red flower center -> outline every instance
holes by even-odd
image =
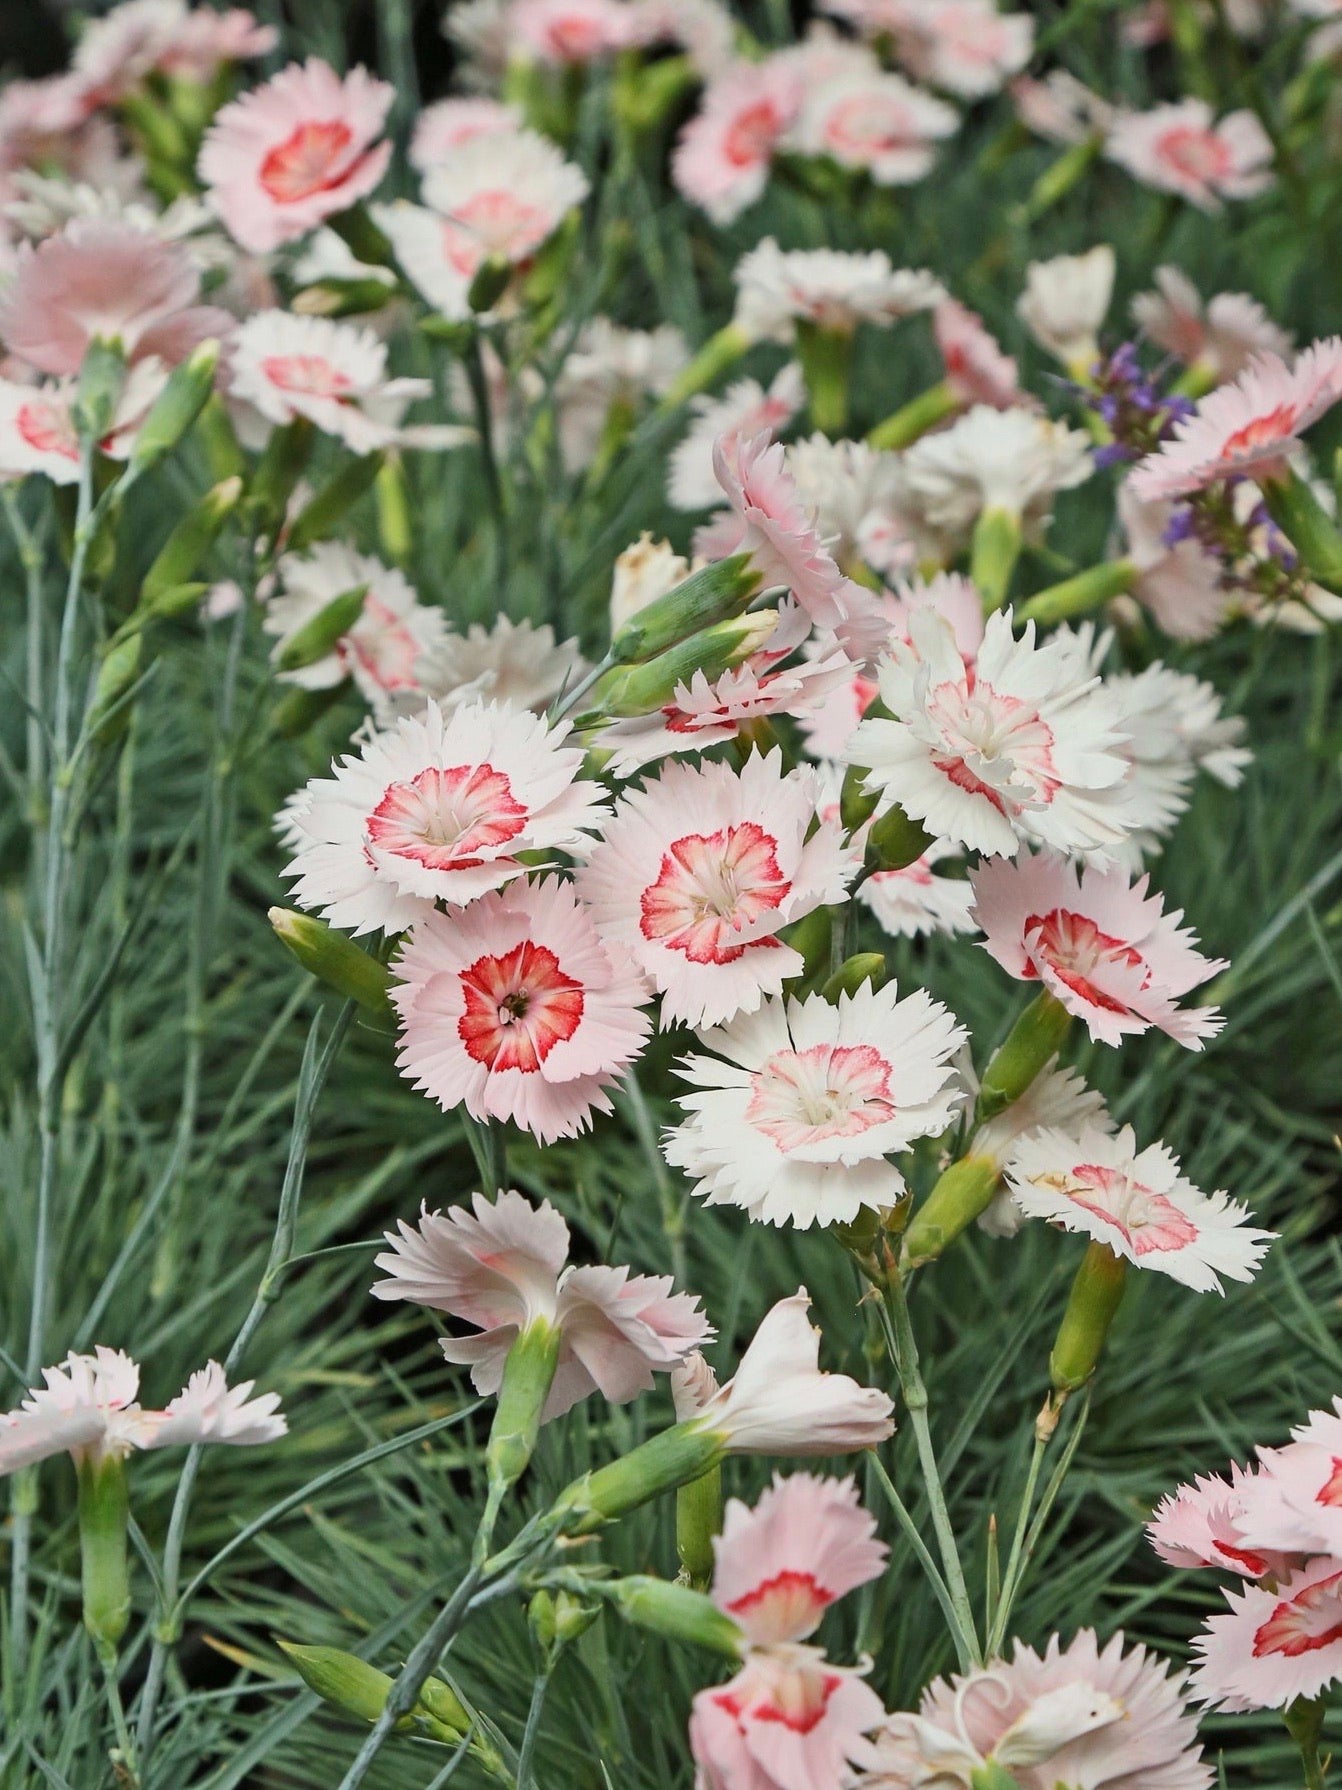
[[[366,598],[360,620],[338,645],[337,651],[344,662],[353,659],[378,687],[388,692],[414,688],[416,683],[414,672],[419,655],[418,643],[408,626],[384,603],[371,595]]]
[[[265,356],[261,364],[262,372],[272,385],[282,391],[313,397],[342,400],[353,390],[353,381],[324,357],[309,354]]]
[[[738,960],[746,947],[738,935],[770,911],[778,908],[790,893],[793,885],[783,874],[776,859],[777,840],[752,821],[717,830],[709,835],[690,834],[675,841],[663,857],[657,879],[642,892],[640,928],[644,938],[685,954],[692,963],[724,963]]]
[[[1295,1658],[1342,1641],[1342,1572],[1332,1575],[1278,1603],[1270,1616],[1255,1632],[1252,1653],[1256,1659],[1275,1654]]]
[[[1058,978],[1091,1004],[1122,1014],[1129,1011],[1128,1004],[1105,991],[1095,979],[1106,967],[1141,968],[1144,962],[1140,952],[1117,937],[1103,933],[1088,916],[1058,907],[1046,915],[1030,915],[1022,931],[1031,957],[1043,959]],[[1027,971],[1027,980],[1036,977],[1039,969],[1032,962]]]
[[[722,148],[725,159],[736,167],[751,167],[770,157],[780,132],[782,122],[777,108],[771,100],[762,99],[742,109],[731,122],[722,139]]]
[[[284,142],[272,148],[263,159],[258,175],[261,186],[277,204],[293,204],[339,185],[350,172],[345,157],[353,135],[349,126],[337,120],[305,121],[298,126]]]
[[[824,1610],[834,1600],[834,1594],[825,1588],[812,1573],[789,1569],[775,1574],[727,1605],[729,1611],[742,1619],[753,1634],[784,1639],[809,1633],[817,1624]]]
[[[1253,419],[1228,437],[1221,450],[1221,459],[1231,459],[1259,453],[1265,448],[1277,449],[1286,445],[1294,436],[1298,419],[1298,407],[1291,403],[1282,403],[1272,411]]]
[[[21,403],[17,411],[15,422],[20,437],[37,452],[56,454],[73,461],[78,461],[78,440],[68,418],[57,406],[39,401]]]
[[[583,1016],[584,997],[581,985],[564,973],[553,951],[527,941],[502,956],[480,956],[460,977],[465,1009],[458,1022],[458,1033],[469,1055],[492,1071],[514,1069],[524,1073],[536,1072],[556,1045],[572,1038]]]
[[[1199,184],[1212,184],[1233,172],[1233,159],[1229,148],[1215,132],[1181,124],[1165,132],[1156,140],[1155,149],[1157,157],[1166,162],[1178,173]]]
[[[508,777],[488,764],[424,769],[408,782],[391,784],[368,820],[367,835],[369,845],[420,864],[434,871],[476,867],[481,861],[480,852],[495,852],[522,832],[529,811],[514,798]]]
[[[1104,1166],[1084,1163],[1073,1169],[1059,1189],[1076,1203],[1119,1231],[1139,1258],[1147,1254],[1177,1251],[1196,1243],[1199,1233],[1196,1225],[1169,1198],[1132,1179],[1127,1173]]]
[[[855,1137],[894,1118],[896,1107],[890,1095],[890,1063],[874,1047],[819,1044],[801,1051],[776,1051],[751,1078],[751,1093],[746,1112],[746,1119],[787,1153],[838,1138]]]

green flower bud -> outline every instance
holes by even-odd
[[[303,1646],[276,1638],[276,1643],[290,1661],[307,1687],[325,1701],[370,1724],[376,1721],[382,1713],[394,1682],[391,1676],[351,1653],[325,1646]],[[414,1722],[408,1714],[396,1726],[408,1730]]]
[[[1102,1243],[1090,1242],[1075,1278],[1050,1357],[1050,1383],[1055,1394],[1065,1397],[1086,1384],[1095,1371],[1124,1290],[1127,1264]]]
[[[212,393],[220,352],[219,341],[209,340],[200,344],[188,358],[174,369],[138,431],[129,462],[129,475],[133,478],[152,467],[176,447],[194,424]]]
[[[840,795],[840,816],[846,831],[851,835],[859,831],[874,814],[879,800],[879,794],[865,788],[866,779],[870,776],[870,769],[850,764],[845,772]]]
[[[78,1469],[78,1498],[84,1626],[100,1650],[114,1650],[125,1631],[131,1611],[127,1546],[129,1515],[128,1490],[123,1460],[113,1456],[81,1460]]]
[[[615,665],[632,665],[646,662],[688,638],[743,611],[760,589],[761,580],[746,554],[737,554],[703,568],[639,610],[619,632],[612,643],[610,657]]]
[[[800,954],[803,960],[803,966],[798,981],[811,982],[827,971],[833,948],[834,912],[842,911],[821,906],[783,930],[783,941]]]
[[[556,1650],[581,1636],[597,1619],[600,1613],[599,1606],[579,1598],[566,1590],[552,1591],[543,1589],[536,1592],[528,1607],[528,1621],[539,1646],[546,1655],[552,1655]]]
[[[352,940],[315,917],[272,906],[267,915],[274,931],[301,965],[325,985],[357,1003],[367,1014],[389,1030],[394,1024],[395,1014],[387,995],[391,982],[390,970]]]
[[[362,615],[369,587],[362,585],[333,598],[277,648],[273,655],[273,662],[278,672],[296,671],[326,658]]]
[[[231,477],[245,477],[248,463],[227,408],[215,391],[208,397],[198,420],[198,434],[203,446],[212,478],[219,482]]]
[[[467,297],[468,304],[472,312],[479,314],[490,311],[503,295],[512,277],[513,269],[512,263],[502,256],[492,255],[481,262],[471,282]]]
[[[347,210],[327,219],[326,223],[349,247],[357,260],[367,266],[395,267],[395,257],[390,240],[374,222],[364,205],[356,204]]]
[[[112,743],[129,725],[131,705],[123,700],[141,675],[144,642],[142,633],[138,630],[128,636],[110,643],[99,669],[87,723],[88,731],[104,746]]]
[[[285,541],[286,551],[303,552],[315,542],[328,538],[348,522],[349,512],[373,485],[383,466],[384,456],[381,450],[347,461],[341,468],[303,508],[289,529]]]
[[[899,806],[894,806],[872,823],[867,842],[867,858],[876,871],[888,871],[902,869],[913,863],[925,853],[933,841],[921,823],[911,818]]]
[[[195,573],[228,518],[236,509],[242,494],[242,480],[236,476],[225,479],[205,493],[174,528],[147,572],[141,587],[140,606],[156,606],[166,593],[193,580]]]
[[[413,531],[409,493],[403,464],[398,454],[385,454],[375,480],[379,540],[385,557],[395,565],[403,567],[409,565],[413,552]]]
[[[1121,559],[1091,567],[1032,596],[1016,610],[1016,621],[1048,625],[1088,615],[1113,598],[1130,590],[1138,575],[1138,569],[1131,560]]]
[[[289,500],[309,461],[314,439],[314,426],[305,418],[300,417],[274,430],[253,474],[248,495],[264,530],[274,535],[281,528]]]
[[[638,1575],[599,1584],[601,1596],[613,1605],[626,1621],[676,1640],[693,1643],[732,1658],[740,1658],[745,1639],[739,1626],[700,1591],[650,1576]]]
[[[674,54],[649,63],[635,56],[626,68],[622,68],[615,84],[612,100],[613,109],[618,120],[633,133],[640,134],[655,127],[700,78],[689,57]]]
[[[977,1124],[993,1117],[1025,1093],[1048,1062],[1059,1050],[1071,1025],[1071,1015],[1053,995],[1046,990],[1041,992],[1017,1020],[1006,1040],[993,1055],[984,1074],[975,1111]]]
[[[771,610],[723,621],[690,636],[648,662],[610,672],[595,686],[591,699],[592,707],[614,717],[649,714],[671,702],[677,689],[702,671],[710,682],[749,657],[768,640],[776,625],[776,614]]]
[[[927,1199],[914,1214],[905,1234],[902,1265],[912,1268],[934,1260],[990,1205],[996,1193],[1000,1168],[992,1157],[970,1155],[952,1164],[943,1172]]]
[[[306,316],[340,318],[366,315],[380,310],[396,297],[396,285],[371,276],[345,279],[327,278],[306,286],[295,295],[291,308],[297,314]]]
[[[865,984],[869,982],[873,989],[880,989],[890,978],[884,954],[873,952],[855,954],[846,960],[824,985],[821,991],[824,999],[836,1005],[842,993],[854,994]]]
[[[290,689],[275,708],[273,725],[279,737],[287,739],[297,738],[306,732],[330,709],[338,702],[349,688],[349,680],[345,679],[340,683],[320,690]]]

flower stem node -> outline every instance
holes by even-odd
[[[395,1680],[356,1655],[330,1647],[300,1645],[276,1638],[278,1645],[309,1689],[329,1704],[368,1724],[376,1722],[382,1713]],[[456,1746],[472,1729],[472,1718],[452,1688],[440,1679],[430,1678],[421,1690],[414,1708],[395,1724],[399,1731],[416,1731],[426,1738]],[[487,1767],[494,1754],[488,1743],[476,1739],[471,1748]]]
[[[995,1116],[1024,1094],[1064,1041],[1071,1024],[1071,1014],[1049,991],[1042,991],[1017,1020],[1006,1040],[993,1055],[984,1074],[976,1109],[976,1122],[980,1123]]]
[[[598,1590],[626,1621],[679,1642],[687,1642],[733,1658],[740,1658],[746,1642],[740,1627],[703,1592],[647,1575],[637,1575],[600,1584]]]
[[[387,994],[391,979],[388,969],[342,933],[315,917],[273,906],[267,915],[277,936],[306,970],[327,986],[357,1003],[363,1010],[390,1030],[395,1019]]]
[[[84,1626],[99,1649],[115,1649],[125,1631],[131,1613],[127,1545],[129,1517],[128,1488],[124,1460],[115,1454],[89,1454],[78,1466],[78,1498]]]
[[[914,1215],[905,1235],[902,1264],[907,1271],[935,1260],[992,1203],[997,1187],[1000,1169],[992,1157],[969,1155],[950,1165],[942,1174],[927,1199]]]
[[[898,871],[917,861],[933,843],[932,837],[920,823],[906,814],[898,805],[892,807],[872,824],[867,843],[867,860],[876,871]]]
[[[639,610],[619,632],[612,643],[610,658],[614,665],[637,665],[656,657],[685,640],[741,613],[760,589],[760,575],[752,567],[749,554],[738,553],[704,567]]]
[[[1126,1263],[1102,1243],[1091,1241],[1076,1275],[1050,1357],[1050,1384],[1059,1401],[1084,1386],[1093,1376],[1124,1292]]]

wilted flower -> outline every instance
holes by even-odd
[[[961,406],[985,405],[1005,410],[1023,401],[1016,361],[1004,353],[979,316],[949,297],[933,308],[933,330],[942,357],[945,383]]]
[[[966,1037],[949,1012],[920,989],[900,1000],[893,980],[878,990],[867,984],[833,1004],[819,996],[766,1000],[757,1011],[699,1036],[707,1054],[685,1057],[678,1072],[696,1091],[677,1098],[686,1119],[667,1134],[663,1149],[668,1161],[697,1179],[693,1191],[711,1204],[737,1204],[759,1222],[797,1226],[851,1222],[862,1208],[893,1205],[905,1191],[904,1177],[888,1158],[909,1149],[918,1137],[938,1134],[947,1127],[963,1095],[950,1060]]]
[[[657,780],[623,796],[587,864],[578,873],[578,887],[604,935],[626,946],[662,995],[662,1023],[717,1024],[756,1007],[802,967],[800,955],[776,936],[784,925],[839,898],[858,865],[836,822],[821,822],[814,830],[819,786],[811,770],[783,771],[780,751],[763,757],[753,753],[739,772],[722,763],[669,763]]]
[[[253,253],[263,253],[303,236],[328,217],[339,214],[370,194],[380,183],[391,156],[391,144],[380,140],[395,89],[358,67],[342,78],[325,62],[312,58],[302,64],[291,64],[266,83],[220,109],[206,134],[198,161],[198,173],[212,203],[235,240]]]
[[[650,1028],[646,989],[629,953],[616,941],[603,940],[567,882],[550,876],[487,895],[449,917],[433,912],[414,926],[396,961],[391,997],[402,1019],[398,1063],[403,1073],[447,1111],[461,1104],[476,1120],[510,1119],[545,1143],[586,1130],[594,1113],[611,1111],[607,1090],[640,1053]]]
[[[626,1268],[569,1264],[570,1233],[565,1220],[548,1201],[535,1206],[516,1191],[501,1191],[493,1202],[475,1192],[471,1212],[460,1206],[441,1213],[423,1210],[416,1226],[401,1221],[385,1238],[389,1248],[374,1264],[387,1275],[370,1289],[376,1299],[413,1301],[474,1326],[480,1334],[440,1340],[447,1361],[470,1366],[475,1390],[487,1395],[499,1391],[508,1351],[519,1334],[539,1319],[560,1332],[558,1366],[540,1420],[556,1419],[596,1389],[612,1403],[625,1403],[652,1387],[654,1371],[667,1372],[712,1334],[694,1296],[673,1293],[671,1278],[634,1275]]]
[[[212,1443],[246,1446],[277,1440],[288,1431],[275,1393],[252,1398],[253,1381],[230,1388],[215,1361],[192,1375],[186,1387],[162,1410],[144,1409],[139,1402],[140,1367],[123,1352],[100,1346],[91,1354],[71,1353],[62,1364],[43,1370],[44,1386],[31,1392],[17,1409],[0,1416],[0,1474],[10,1474],[59,1453],[68,1451],[77,1462],[121,1459],[138,1450]]]
[[[457,702],[465,692],[520,709],[543,711],[566,688],[576,684],[587,669],[576,640],[557,641],[551,625],[512,621],[501,614],[489,628],[474,622],[462,633],[447,633],[421,670],[421,689],[426,698]]]
[[[1081,869],[1047,852],[986,860],[969,877],[975,893],[974,916],[985,934],[984,947],[1011,976],[1039,981],[1073,1014],[1082,1018],[1095,1041],[1115,1044],[1154,1025],[1190,1049],[1199,1049],[1224,1023],[1218,1010],[1179,1008],[1178,999],[1225,968],[1225,962],[1201,956],[1191,932],[1180,928],[1181,910],[1166,915],[1160,894],[1148,894],[1148,877],[1132,882],[1124,869]]]

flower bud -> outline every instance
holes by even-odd
[[[126,357],[120,342],[96,337],[88,345],[80,368],[73,418],[81,441],[98,443],[106,436],[112,424],[124,385],[126,370]]]
[[[335,1648],[295,1644],[276,1637],[276,1642],[308,1688],[325,1701],[370,1724],[376,1721],[382,1713],[394,1682],[391,1677],[357,1656]],[[412,1726],[412,1716],[406,1715],[396,1726],[406,1730]]]
[[[867,438],[869,445],[878,450],[901,450],[910,446],[963,406],[950,381],[941,381],[917,395],[869,431]]]
[[[283,522],[290,497],[308,463],[313,445],[314,427],[306,418],[299,417],[273,431],[253,474],[248,494],[263,529],[272,534],[278,532]]]
[[[824,999],[837,1006],[841,993],[853,995],[866,983],[870,983],[874,991],[880,989],[890,979],[884,955],[878,952],[857,953],[845,961],[826,982],[821,991]]]
[[[638,611],[613,639],[610,656],[615,665],[631,665],[646,662],[688,638],[740,613],[760,590],[760,575],[751,566],[749,554],[737,554],[706,566]]]
[[[404,467],[398,454],[384,455],[375,479],[375,488],[379,539],[383,555],[396,566],[408,566],[413,552],[413,532],[409,494]]]
[[[870,820],[878,805],[879,794],[864,787],[871,770],[857,765],[849,765],[845,772],[840,795],[840,816],[846,831],[851,835],[856,833]]]
[[[383,465],[384,457],[380,450],[346,462],[303,508],[288,530],[285,543],[287,551],[301,553],[315,542],[328,538],[348,522],[349,511],[373,485]]]
[[[373,276],[346,279],[328,278],[307,285],[295,295],[290,309],[296,314],[317,317],[341,318],[349,316],[365,316],[382,308],[395,297],[396,287]]]
[[[115,1650],[130,1618],[130,1594],[127,1549],[129,1504],[124,1462],[114,1454],[83,1459],[78,1466],[78,1498],[84,1626],[100,1651]]]
[[[969,1155],[950,1165],[942,1174],[928,1197],[914,1214],[905,1234],[902,1266],[913,1268],[935,1260],[991,1204],[996,1192],[999,1176],[999,1164],[991,1157]]]
[[[227,408],[215,391],[208,397],[198,420],[198,433],[212,478],[218,482],[231,477],[245,477],[248,463]]]
[[[826,972],[832,959],[834,928],[834,913],[843,911],[820,906],[786,929],[783,934],[784,942],[801,955],[804,964],[798,982],[813,982]]]
[[[985,1071],[975,1110],[976,1124],[993,1117],[1025,1093],[1062,1044],[1071,1025],[1071,1015],[1053,995],[1046,990],[1041,992],[1019,1017],[1007,1038],[994,1054]]]
[[[275,650],[272,663],[279,672],[292,672],[312,664],[328,656],[361,617],[368,592],[367,584],[340,594],[332,599]]]
[[[600,1615],[599,1606],[583,1600],[566,1590],[551,1591],[543,1588],[535,1593],[528,1607],[528,1621],[539,1646],[546,1655],[580,1637]]]
[[[1050,1357],[1050,1381],[1054,1392],[1064,1397],[1084,1385],[1094,1373],[1124,1290],[1126,1263],[1104,1244],[1092,1241],[1088,1247],[1076,1275]]]
[[[720,622],[686,638],[648,662],[608,672],[593,690],[592,707],[612,716],[649,714],[671,702],[677,689],[701,671],[710,682],[749,657],[769,639],[776,625],[776,613],[768,611]]]
[[[192,427],[212,393],[220,352],[220,343],[212,339],[201,343],[188,358],[174,369],[137,432],[129,463],[129,475],[134,477],[147,470],[173,450]]]
[[[934,841],[925,828],[896,805],[873,822],[867,840],[867,858],[876,871],[893,871],[905,868],[922,856]]]
[[[369,1015],[390,1029],[395,1017],[387,993],[391,979],[389,970],[350,939],[315,917],[273,906],[267,915],[274,931],[302,966],[328,987],[357,1002]]]
[[[123,732],[129,721],[131,704],[123,702],[141,674],[144,642],[142,631],[137,630],[124,638],[111,642],[99,668],[87,722],[88,731],[103,745],[108,745]]]
[[[700,1591],[646,1575],[638,1575],[599,1584],[601,1596],[613,1605],[626,1621],[678,1641],[685,1641],[737,1659],[743,1651],[744,1637],[739,1626]]]
[[[148,570],[141,587],[140,606],[155,606],[167,592],[191,581],[205,555],[216,539],[225,521],[236,509],[242,493],[242,480],[233,475],[208,490],[174,528]]]
[[[1019,1780],[993,1759],[989,1759],[971,1770],[969,1781],[971,1790],[1019,1790]]]
[[[510,1347],[505,1363],[494,1420],[486,1449],[486,1462],[491,1493],[496,1493],[513,1485],[528,1465],[539,1432],[541,1416],[556,1373],[561,1339],[559,1328],[538,1317],[521,1330]]]
[[[700,78],[690,58],[683,55],[672,55],[651,62],[638,59],[629,69],[621,71],[614,86],[612,105],[616,118],[632,133],[641,134],[655,127]]]
[[[320,690],[291,689],[275,707],[273,725],[279,738],[296,739],[306,732],[331,708],[339,701],[348,689],[350,680],[346,679],[337,684]]]

